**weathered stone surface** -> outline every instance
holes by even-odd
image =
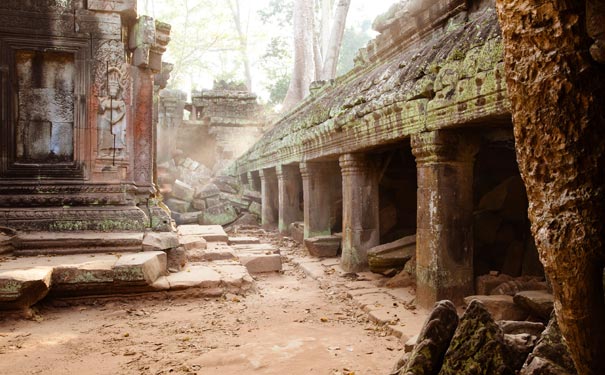
[[[0,232],[0,254],[2,254],[12,252],[13,248],[11,242],[11,236],[6,235]]]
[[[261,203],[261,194],[259,191],[249,190],[244,190],[242,195],[243,195],[244,198],[250,201],[258,203]]]
[[[224,203],[217,206],[213,206],[208,208],[200,214],[199,221],[200,225],[227,225],[237,220],[238,216],[237,212],[233,206],[229,204]]]
[[[513,277],[501,273],[497,275],[488,274],[477,277],[475,283],[475,290],[478,295],[489,295],[493,289],[505,282],[513,280]]]
[[[414,275],[411,274],[404,270],[402,270],[386,282],[385,285],[390,288],[404,288],[412,286],[415,286],[416,282]]]
[[[194,209],[202,211],[206,209],[206,201],[202,199],[194,199],[192,203],[192,205]]]
[[[280,254],[280,249],[272,244],[266,243],[259,243],[257,244],[240,244],[231,246],[236,252],[241,253],[254,253],[275,254]]]
[[[175,221],[177,225],[181,225],[192,224],[198,223],[199,219],[199,218],[202,214],[202,212],[185,212],[181,213],[177,212],[172,212],[172,217]]]
[[[492,375],[513,375],[515,370],[511,365],[509,350],[506,346],[503,333],[482,303],[474,299],[467,308],[459,323],[445,356],[439,375],[469,375],[473,374]]]
[[[166,274],[167,266],[167,256],[165,252],[161,251],[150,251],[133,254],[126,254],[120,257],[113,266],[114,280],[119,283],[145,284],[150,285],[161,276]]]
[[[28,269],[0,270],[0,310],[19,310],[28,308],[46,296],[51,286],[52,271],[52,267],[37,267]]]
[[[219,188],[214,184],[210,183],[201,188],[196,194],[198,198],[205,199],[211,197],[218,196],[221,192]]]
[[[548,288],[547,284],[542,278],[530,277],[522,277],[520,278],[514,279],[503,283],[499,285],[490,292],[490,294],[495,295],[508,295],[513,296],[518,293],[522,291],[529,290],[547,290]]]
[[[143,239],[143,251],[152,251],[165,250],[178,247],[179,245],[179,239],[176,233],[172,232],[146,232]]]
[[[179,271],[186,265],[187,259],[187,254],[185,249],[181,246],[165,250],[167,258],[167,269],[170,271],[175,270]]]
[[[179,272],[168,275],[167,278],[171,290],[177,290],[189,288],[217,288],[220,284],[221,278],[220,274],[208,266],[202,265],[192,265]]]
[[[117,260],[117,257],[103,257],[102,259],[73,264],[60,264],[53,269],[51,294],[78,296],[84,295],[105,294],[109,293],[113,290],[114,272],[113,267]]]
[[[260,273],[282,271],[281,255],[277,254],[237,254],[237,256],[242,265],[246,267],[250,273]]]
[[[401,375],[406,375],[410,374],[419,375],[426,375],[437,374],[442,365],[445,354],[449,346],[459,321],[455,306],[449,301],[441,301],[436,304],[431,313],[427,318],[420,333],[419,334],[414,347],[405,366],[397,371],[396,374]]]
[[[566,343],[562,336],[554,314],[533,351],[528,357],[520,372],[520,375],[575,375],[577,373]]]
[[[239,197],[238,195],[226,193],[221,193],[220,195],[220,199],[224,202],[230,204],[235,207],[239,210],[247,210],[250,204],[250,202],[246,200]]]
[[[244,213],[244,214],[240,216],[237,220],[232,223],[232,226],[257,226],[261,223],[259,217],[253,214],[249,213]]]
[[[170,208],[171,211],[176,212],[183,213],[187,212],[190,208],[191,206],[191,202],[189,202],[174,198],[170,198],[164,201],[164,202],[167,207]]]
[[[528,356],[534,348],[538,340],[538,336],[533,335],[526,333],[522,333],[518,334],[504,334],[504,341],[510,352],[510,363],[512,368],[516,369],[520,369]]]
[[[294,222],[289,225],[290,234],[291,238],[297,242],[302,244],[304,240],[304,223],[302,222]]]
[[[342,238],[339,236],[320,236],[318,237],[308,238],[304,240],[305,247],[313,257],[335,257],[340,249],[341,245]]]
[[[116,232],[110,233],[96,232],[24,232],[16,235],[12,240],[15,254],[20,255],[63,254],[86,253],[119,252],[125,252],[142,251],[142,244],[144,233],[122,233]]]
[[[213,197],[209,197],[205,198],[206,206],[208,208],[214,207],[216,206],[220,206],[222,203],[220,196],[211,196]]]
[[[260,239],[256,237],[229,237],[228,242],[231,245],[243,245],[256,244],[260,244]]]
[[[207,248],[207,242],[202,235],[183,235],[179,237],[179,242],[182,247],[186,250],[192,250],[197,249],[202,250]]]
[[[262,207],[259,203],[255,202],[252,202],[249,207],[249,212],[259,217],[261,216],[261,213]]]
[[[540,337],[545,328],[544,324],[540,322],[520,321],[515,321],[501,320],[497,322],[504,334],[522,334],[526,333],[538,337]]]
[[[546,321],[550,317],[554,307],[554,299],[552,294],[545,291],[523,291],[518,293],[513,297],[513,301],[522,308],[529,312],[532,315],[540,318]]]
[[[476,295],[463,298],[465,305],[470,306],[473,300],[477,300],[482,303],[482,307],[488,310],[494,320],[524,320],[528,317],[529,313],[513,302],[513,297],[506,295]]]
[[[391,269],[402,270],[405,265],[416,253],[416,235],[405,237],[393,242],[371,248],[368,252],[368,260],[371,272],[382,273]]]
[[[172,196],[177,199],[188,202],[192,202],[193,200],[195,191],[193,187],[186,183],[177,179],[174,183],[172,187]]]
[[[228,242],[228,237],[223,228],[219,225],[182,225],[177,228],[178,234],[182,236],[189,235],[197,235],[202,237],[208,242]]]

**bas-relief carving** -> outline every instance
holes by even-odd
[[[99,41],[95,55],[94,93],[98,100],[97,107],[97,159],[127,160],[128,150],[127,134],[128,130],[128,118],[127,113],[130,103],[131,81],[128,69],[124,56],[124,43],[114,40]]]
[[[103,157],[121,159],[125,157],[127,145],[126,138],[126,129],[127,123],[125,115],[126,113],[126,104],[123,98],[124,86],[122,80],[122,74],[118,68],[109,68],[107,72],[105,95],[99,97],[98,139],[98,146],[99,156]]]

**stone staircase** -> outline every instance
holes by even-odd
[[[219,296],[225,293],[244,293],[254,289],[254,281],[250,273],[281,271],[281,258],[279,249],[269,244],[260,244],[258,237],[229,237],[220,225],[184,225],[177,228],[177,233],[118,234],[112,233],[81,233],[81,245],[77,242],[79,233],[57,234],[55,238],[47,233],[29,233],[19,234],[12,239],[13,251],[0,257],[0,310],[26,311],[33,305],[47,296],[54,298],[91,297],[158,292],[188,291],[197,296]],[[70,250],[81,248],[80,254],[64,253],[61,242],[68,243]],[[110,251],[112,243],[119,251]],[[41,255],[33,256],[37,249]]]

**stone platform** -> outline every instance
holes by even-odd
[[[0,310],[25,310],[47,296],[54,298],[63,298],[116,295],[165,291],[178,291],[191,290],[196,295],[216,296],[227,292],[241,293],[254,289],[254,281],[250,273],[281,271],[281,259],[278,248],[268,244],[261,244],[258,238],[229,238],[221,226],[184,225],[178,228],[177,234],[171,233],[57,233],[54,237],[47,233],[21,233],[12,239],[14,250],[0,258]],[[179,268],[169,268],[171,254],[179,249],[185,253],[185,258]],[[61,243],[66,243],[69,249],[81,248],[81,254],[63,254]],[[126,244],[131,244],[127,252]],[[34,253],[38,256],[26,256]],[[99,249],[108,250],[102,253]],[[111,247],[122,244],[116,248]]]

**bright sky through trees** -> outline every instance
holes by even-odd
[[[192,89],[211,89],[214,79],[245,81],[245,73],[235,27],[228,0],[138,0],[138,14],[146,14],[172,25],[172,39],[164,60],[176,64],[172,77],[171,88],[177,88],[189,94]],[[283,61],[274,59],[272,65],[266,63],[266,55],[270,44],[276,37],[284,41],[284,48],[292,54],[292,32],[291,25],[279,25],[279,22],[263,22],[258,12],[269,7],[272,0],[240,0],[243,29],[247,36],[248,49],[253,91],[261,96],[263,100],[268,101],[270,96],[269,87],[274,86],[275,76],[271,70],[283,69],[287,72],[291,70],[291,56],[286,56]],[[378,15],[384,13],[396,0],[352,0],[347,19],[347,27],[357,30],[357,41],[362,33],[367,35],[366,40],[374,37],[376,33],[366,28]],[[346,59],[351,59],[354,53],[345,49],[341,52]],[[284,5],[289,0],[283,0]],[[362,31],[365,22],[366,29]]]

